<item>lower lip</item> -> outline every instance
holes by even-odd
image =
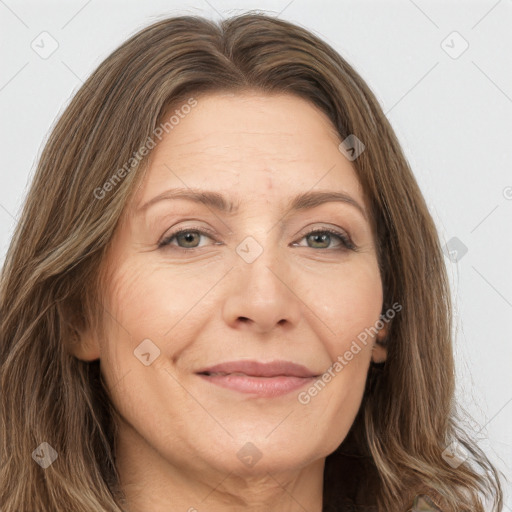
[[[305,378],[288,376],[264,377],[259,377],[240,375],[207,375],[199,374],[202,378],[213,384],[244,393],[257,395],[264,397],[277,397],[289,393],[302,387],[314,381],[315,377]]]

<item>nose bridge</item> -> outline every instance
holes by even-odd
[[[282,235],[279,225],[280,221],[275,219],[274,212],[267,198],[258,203],[258,208],[246,216],[239,227],[242,238],[235,248],[237,254],[245,264],[251,265],[257,262],[259,267],[262,263],[269,265],[275,260],[281,246],[280,239]]]
[[[283,285],[282,280],[284,276],[280,280],[275,276],[286,272],[283,255],[281,253],[283,249],[274,230],[266,230],[262,229],[253,235],[248,235],[240,242],[236,248],[236,252],[241,261],[238,262],[241,278],[251,289],[253,293],[265,293],[266,295],[274,293],[283,293],[282,289]]]
[[[291,291],[289,265],[283,253],[285,248],[279,242],[279,237],[277,231],[263,228],[251,235],[247,235],[237,246],[236,250],[238,261],[236,267],[236,271],[233,276],[233,286],[226,300],[225,309],[226,321],[232,325],[241,319],[247,323],[248,319],[254,328],[261,331],[269,330],[284,320],[295,324],[299,318],[299,306],[296,295]]]

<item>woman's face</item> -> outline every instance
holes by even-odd
[[[354,345],[354,340],[379,320],[383,296],[374,242],[361,187],[351,162],[339,151],[339,140],[327,117],[308,102],[291,95],[236,94],[218,93],[197,98],[197,105],[179,119],[151,153],[148,171],[116,232],[107,259],[110,272],[104,295],[106,337],[92,341],[114,403],[121,417],[119,453],[129,459],[186,471],[212,471],[260,474],[305,466],[328,456],[344,439],[360,406],[374,339]]]

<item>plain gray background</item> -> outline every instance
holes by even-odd
[[[476,433],[477,441],[512,482],[512,343],[510,325],[512,318],[512,35],[512,0],[458,1],[317,1],[295,0],[247,1],[202,0],[188,1],[110,1],[90,0],[51,2],[0,0],[1,73],[0,78],[1,143],[0,200],[0,262],[4,259],[18,212],[37,159],[52,126],[82,82],[112,50],[141,28],[161,18],[176,14],[197,14],[217,19],[256,8],[309,28],[339,51],[358,71],[374,91],[397,134],[425,196],[447,250],[445,259],[451,278],[456,315],[455,333],[459,399],[469,414],[467,421]],[[510,488],[506,510],[512,511]]]

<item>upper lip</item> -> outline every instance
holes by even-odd
[[[274,377],[278,376],[299,377],[305,378],[318,376],[319,375],[302,365],[287,361],[282,360],[265,363],[249,360],[242,360],[238,361],[233,361],[222,363],[202,369],[196,373],[202,374],[223,373],[227,374],[240,373],[250,376],[259,377]]]

